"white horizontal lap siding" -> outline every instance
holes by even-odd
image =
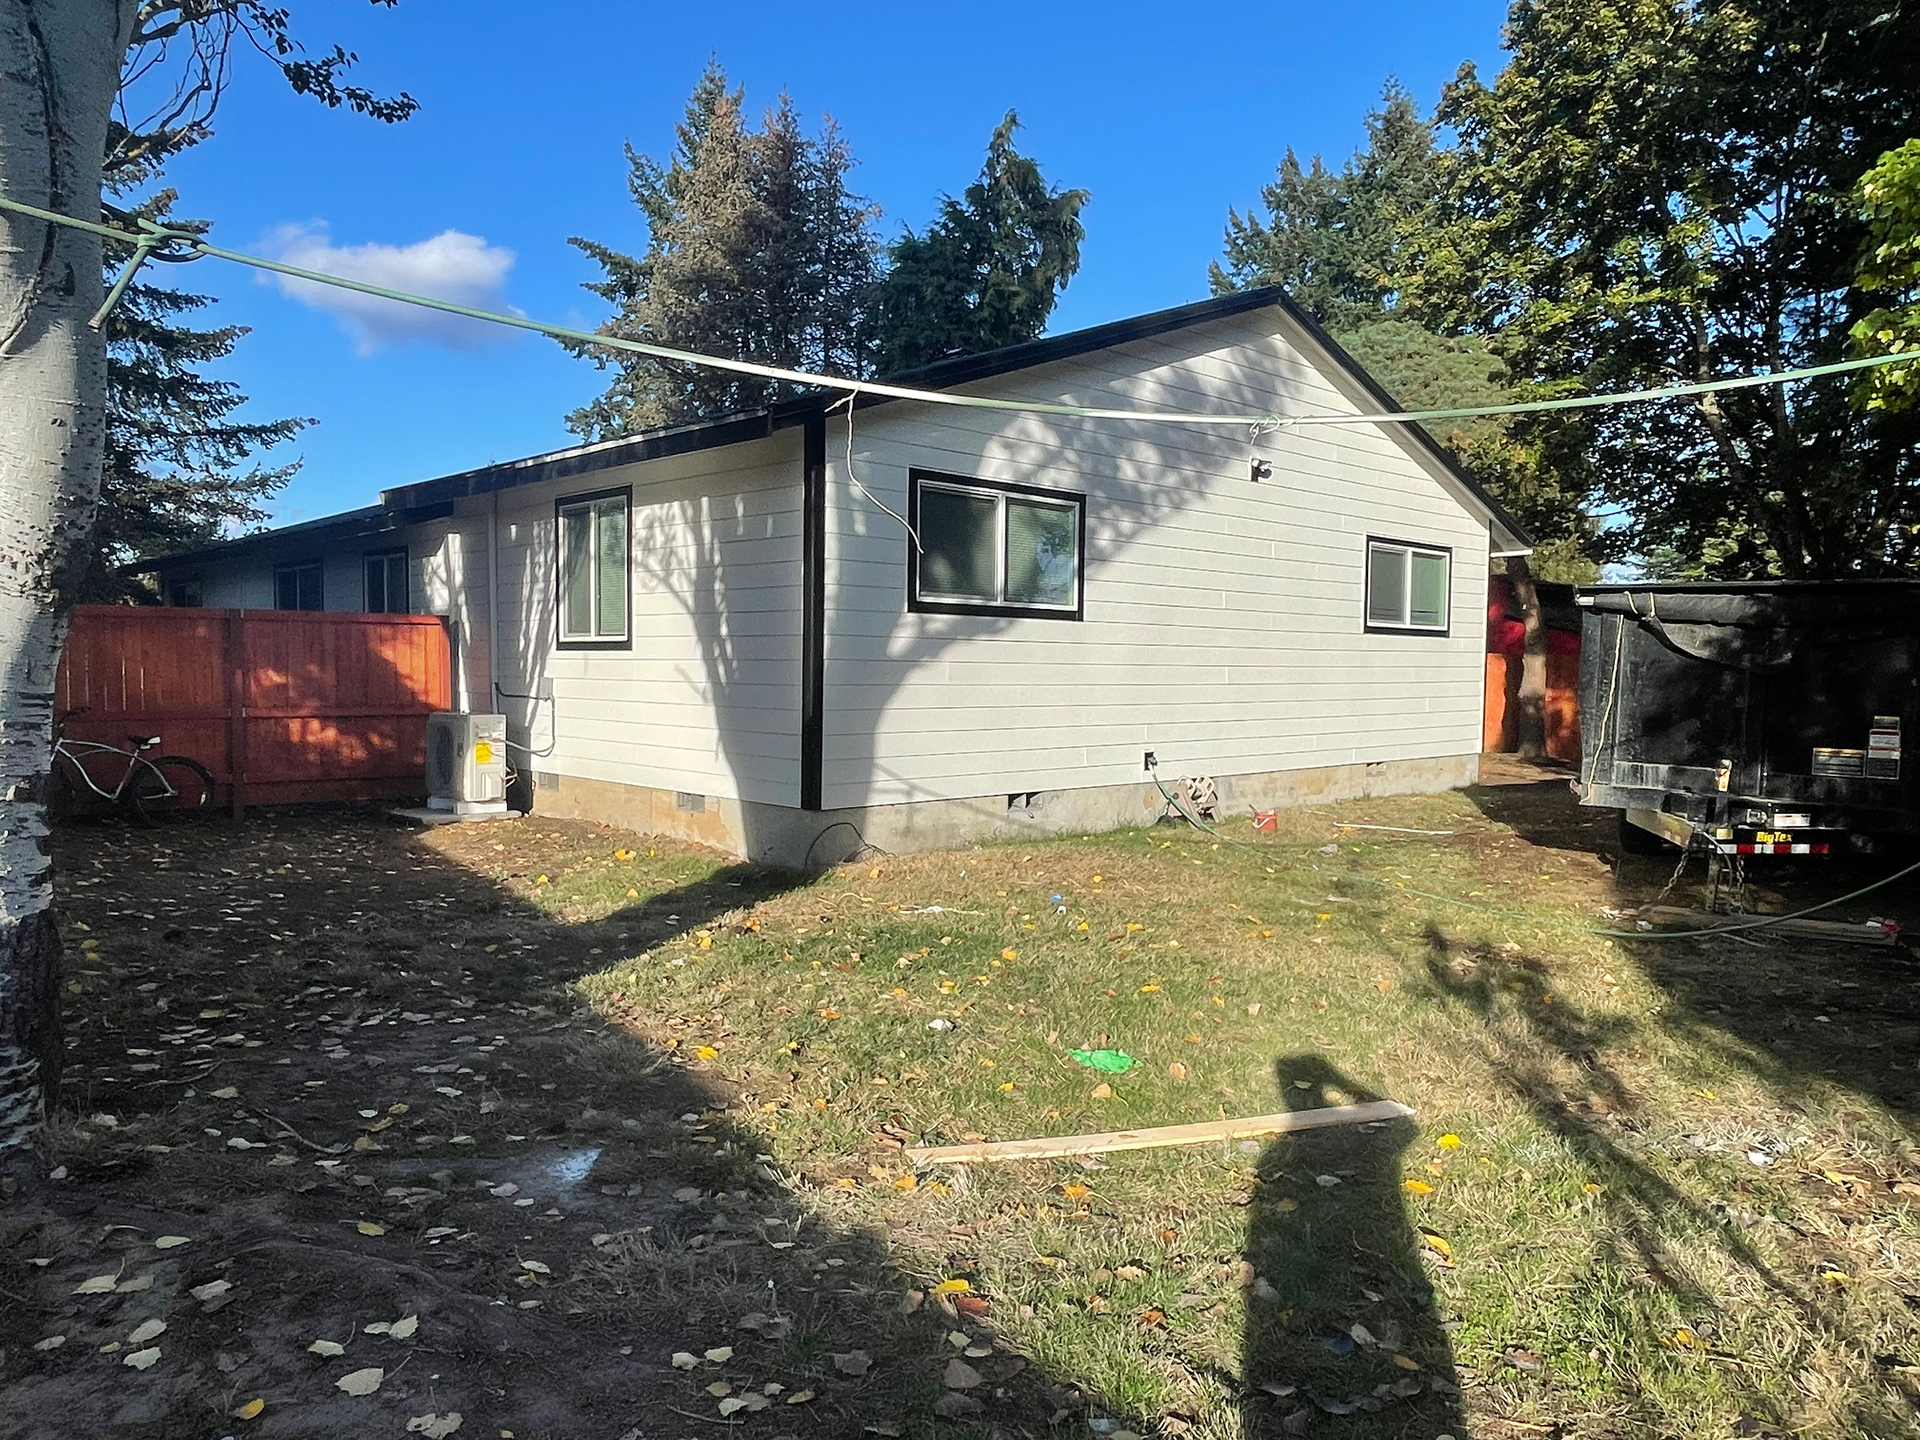
[[[905,609],[905,540],[900,525],[847,483],[845,422],[829,423],[828,622],[824,796],[827,807],[1141,782],[1141,750],[1155,749],[1164,774],[1229,774],[1477,753],[1482,709],[1487,524],[1434,468],[1376,427],[1270,431],[1251,444],[1245,430],[1074,420],[899,404],[856,416],[853,473],[880,501],[905,514],[909,467],[1079,492],[1088,498],[1084,621],[910,614]],[[1315,368],[1302,338],[1276,333],[1284,321],[1270,310],[1120,347],[995,382],[980,393],[1116,406],[1260,413],[1353,413],[1373,402]],[[1369,535],[1447,546],[1453,553],[1449,636],[1364,633],[1366,539]],[[1251,484],[1248,461],[1256,451],[1273,465],[1271,481]]]
[[[800,651],[800,433],[795,429],[767,440],[648,462],[500,494],[502,684],[520,694],[535,694],[550,680],[554,702],[519,706],[536,715],[531,742],[552,753],[532,761],[532,769],[562,775],[752,801],[794,805],[798,790]],[[557,645],[555,504],[562,497],[632,487],[629,649],[564,650]]]

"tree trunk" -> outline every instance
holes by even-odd
[[[1523,657],[1521,678],[1517,694],[1516,739],[1517,753],[1525,758],[1538,759],[1546,755],[1547,635],[1536,586],[1527,557],[1511,556],[1505,560],[1506,572],[1522,614],[1523,632]]]
[[[105,436],[105,356],[103,339],[86,322],[102,298],[102,244],[97,237],[0,211],[0,1151],[24,1145],[58,1082],[62,1051],[58,1012],[59,948],[43,790],[50,759],[54,675],[97,498]],[[107,129],[135,7],[127,0],[0,0],[0,195],[41,208],[97,222]]]

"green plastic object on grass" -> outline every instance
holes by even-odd
[[[1135,1058],[1122,1051],[1113,1049],[1087,1050],[1076,1049],[1070,1052],[1072,1058],[1082,1065],[1108,1074],[1119,1074],[1131,1069],[1136,1063]]]

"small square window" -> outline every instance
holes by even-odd
[[[909,610],[936,613],[1005,613],[1073,619],[1082,618],[1084,498],[1078,494],[914,471],[910,475],[912,520],[921,549],[908,540]]]
[[[275,567],[275,608],[282,611],[319,611],[324,609],[321,563],[316,561]]]
[[[173,581],[169,586],[167,593],[168,606],[186,608],[199,607],[204,604],[202,581],[198,576],[190,579]]]
[[[628,491],[567,499],[557,503],[557,559],[559,590],[559,641],[566,646],[625,646],[628,642],[630,570]]]
[[[364,558],[365,580],[365,611],[371,613],[389,613],[404,614],[410,612],[408,551],[401,549],[368,554]]]
[[[1443,634],[1449,630],[1450,549],[1395,541],[1369,539],[1367,545],[1366,598],[1366,629],[1371,630],[1402,631]]]

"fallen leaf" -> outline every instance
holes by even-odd
[[[395,1322],[388,1329],[389,1338],[396,1339],[409,1339],[416,1333],[418,1326],[418,1316],[411,1314]]]
[[[251,1420],[256,1418],[264,1411],[266,1403],[263,1398],[256,1397],[231,1411],[232,1418],[244,1420]]]
[[[430,1440],[442,1440],[461,1428],[464,1419],[459,1411],[444,1414],[434,1413],[413,1417],[408,1420],[405,1428],[408,1433],[418,1433]]]
[[[1403,1189],[1410,1193],[1417,1195],[1425,1195],[1433,1193],[1433,1186],[1416,1178],[1409,1178],[1403,1181]]]
[[[194,1299],[204,1302],[212,1300],[232,1290],[232,1283],[225,1279],[218,1279],[192,1288],[189,1292]]]
[[[832,1354],[833,1365],[840,1373],[852,1376],[861,1376],[867,1373],[872,1365],[871,1356],[865,1350],[856,1350],[849,1352]]]
[[[1438,1257],[1445,1268],[1453,1268],[1455,1263],[1453,1249],[1446,1239],[1434,1232],[1423,1229],[1421,1233],[1424,1245]]]
[[[128,1354],[121,1363],[129,1367],[144,1371],[152,1366],[162,1356],[158,1347],[150,1347]]]
[[[356,1222],[356,1229],[362,1236],[380,1236],[386,1234],[386,1227],[380,1223],[364,1219]]]
[[[734,1352],[733,1347],[723,1346],[705,1350],[703,1359],[716,1364],[723,1364],[732,1358]]]
[[[785,1403],[789,1405],[799,1405],[808,1403],[815,1398],[815,1392],[810,1389],[802,1389],[786,1397]]]
[[[951,1278],[942,1281],[931,1287],[931,1293],[935,1295],[955,1295],[967,1293],[972,1289],[970,1282],[963,1278]]]
[[[702,1044],[694,1047],[694,1055],[700,1060],[710,1062],[718,1059],[719,1051],[713,1045]]]
[[[368,1367],[351,1372],[336,1381],[336,1387],[351,1396],[364,1396],[377,1392],[385,1376],[385,1370],[379,1367]]]
[[[949,1360],[943,1376],[943,1383],[949,1390],[964,1390],[974,1388],[982,1383],[984,1377],[961,1358],[956,1357]]]
[[[1112,1098],[1114,1092],[1112,1086],[1104,1081],[1094,1087],[1090,1093],[1091,1098],[1098,1099]]]
[[[47,1352],[62,1347],[66,1342],[66,1337],[63,1333],[46,1337],[34,1344],[33,1349],[40,1352]]]
[[[1168,1067],[1169,1077],[1178,1082],[1184,1082],[1189,1076],[1189,1068],[1184,1062],[1174,1061]]]
[[[691,1370],[697,1367],[700,1358],[690,1352],[680,1351],[673,1354],[671,1358],[671,1363],[674,1368],[684,1370]]]
[[[932,1407],[934,1414],[942,1418],[957,1418],[979,1414],[985,1408],[980,1401],[956,1389],[948,1391],[937,1399]]]
[[[721,1398],[717,1407],[720,1415],[724,1417],[729,1416],[747,1407],[747,1401],[736,1397]]]
[[[1463,1143],[1460,1137],[1456,1133],[1449,1132],[1443,1134],[1437,1138],[1436,1143],[1437,1147],[1443,1150],[1454,1150],[1460,1148]]]
[[[150,1318],[139,1325],[130,1333],[127,1339],[128,1344],[138,1347],[164,1333],[168,1327],[166,1321],[156,1318]]]
[[[310,1343],[307,1348],[307,1352],[329,1358],[343,1354],[345,1347],[340,1343],[323,1339],[318,1339]]]
[[[704,1387],[707,1394],[717,1398],[730,1396],[733,1388],[729,1382],[723,1381],[716,1381]]]
[[[174,1235],[164,1235],[154,1240],[154,1248],[162,1250],[166,1250],[191,1243],[189,1237]]]
[[[116,1288],[117,1276],[110,1274],[92,1277],[86,1280],[72,1292],[77,1295],[110,1293]]]
[[[233,1086],[227,1086],[207,1092],[211,1098],[224,1099],[233,1099],[238,1098],[239,1092],[238,1088]]]
[[[539,1275],[552,1275],[551,1268],[543,1262],[535,1260],[521,1260],[520,1265],[523,1270]]]

